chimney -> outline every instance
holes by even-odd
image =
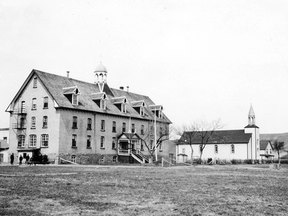
[[[69,75],[70,71],[67,71],[67,78],[69,78]]]
[[[120,86],[120,90],[124,90],[124,87],[122,86]]]
[[[129,86],[127,86],[127,92],[129,92]]]

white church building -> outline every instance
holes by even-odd
[[[244,129],[236,130],[226,130],[204,131],[185,131],[182,135],[179,141],[176,146],[177,162],[182,162],[191,161],[192,152],[193,150],[193,159],[196,159],[200,157],[200,150],[201,146],[205,145],[202,155],[202,159],[207,161],[209,157],[214,161],[218,160],[222,160],[231,161],[232,159],[239,160],[245,160],[249,159],[254,160],[260,160],[260,144],[259,127],[255,123],[255,114],[252,105],[251,106],[248,115],[248,125]],[[204,133],[206,137],[202,137]]]

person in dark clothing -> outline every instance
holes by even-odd
[[[26,157],[26,162],[24,162],[28,165],[30,157],[28,154]]]
[[[14,162],[14,153],[12,153],[10,157],[10,162],[12,166]]]
[[[23,158],[21,154],[19,160],[19,165],[22,165],[22,162]]]

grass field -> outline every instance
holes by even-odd
[[[277,215],[288,215],[288,167],[283,167],[279,170],[272,169],[264,165],[204,166],[166,167],[116,166],[112,167],[104,166],[52,166],[0,166],[0,215]]]

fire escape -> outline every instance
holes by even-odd
[[[16,135],[18,140],[18,148],[22,148],[25,147],[25,143],[26,129],[27,120],[26,119],[27,113],[25,109],[26,108],[19,108],[21,109],[16,110],[18,109],[12,111],[12,114],[15,118],[16,119],[16,123],[12,123],[12,128]]]

